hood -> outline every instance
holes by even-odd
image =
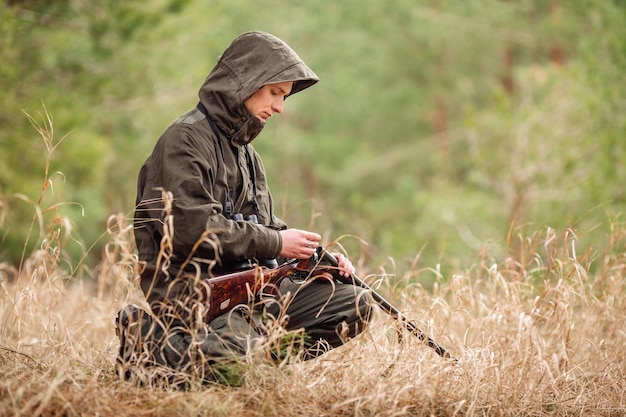
[[[219,58],[217,63],[201,87],[199,94],[200,100],[215,123],[237,143],[243,144],[251,142],[261,131],[264,124],[248,112],[243,102],[264,85],[290,81],[294,82],[290,96],[307,88],[319,81],[318,77],[286,43],[273,35],[258,31],[245,33],[235,38]]]

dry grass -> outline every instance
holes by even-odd
[[[97,280],[66,281],[66,275],[49,251],[43,249],[26,259],[20,271],[4,265],[0,268],[2,290],[0,294],[0,365],[3,377],[0,383],[0,416],[148,415],[218,415],[389,416],[575,415],[626,416],[626,346],[624,288],[625,257],[621,249],[626,239],[626,230],[618,228],[611,237],[612,251],[596,258],[597,272],[592,276],[572,251],[576,237],[546,229],[544,236],[520,238],[520,259],[507,259],[501,264],[478,261],[472,269],[439,282],[431,292],[416,286],[405,287],[402,302],[403,310],[461,361],[457,364],[442,360],[415,338],[405,337],[399,344],[395,336],[395,325],[386,315],[378,315],[370,331],[345,346],[311,362],[275,366],[262,364],[249,368],[240,387],[193,386],[188,390],[142,388],[117,379],[114,363],[118,344],[113,325],[116,311],[128,301],[139,302],[129,226],[120,218],[112,219],[111,240]]]
[[[381,312],[366,334],[316,360],[278,365],[263,364],[247,367],[240,386],[202,386],[193,384],[186,390],[141,387],[118,379],[114,365],[118,346],[113,320],[119,308],[129,302],[142,302],[137,286],[137,271],[130,226],[123,215],[110,219],[109,244],[96,278],[70,279],[62,259],[64,218],[53,210],[45,242],[17,268],[0,264],[0,416],[406,416],[626,416],[626,315],[624,274],[626,270],[626,226],[616,223],[602,253],[576,253],[576,236],[568,230],[559,233],[548,228],[532,236],[520,236],[508,245],[516,255],[497,261],[484,256],[477,259],[473,267],[449,277],[440,277],[432,291],[414,284],[433,270],[416,270],[395,282],[407,283],[395,295],[404,312],[460,360],[458,364],[444,360],[409,334],[398,343],[395,323]]]

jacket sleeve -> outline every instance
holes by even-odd
[[[164,189],[173,192],[172,210],[174,227],[173,240],[174,251],[187,259],[205,231],[214,235],[219,243],[218,253],[223,261],[248,259],[246,258],[269,259],[275,258],[281,250],[282,240],[279,232],[275,228],[244,222],[237,222],[225,217],[222,204],[213,194],[215,187],[218,159],[210,137],[201,137],[185,125],[177,125],[169,130],[155,162],[159,170],[155,174]],[[209,259],[214,259],[217,255],[214,243],[206,240],[199,244],[193,256]]]

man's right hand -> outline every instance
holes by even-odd
[[[297,229],[288,229],[280,231],[282,238],[282,248],[279,255],[285,258],[307,259],[314,254],[321,241],[321,236],[315,233]]]

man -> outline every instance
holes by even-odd
[[[369,319],[371,297],[360,288],[323,279],[304,283],[289,279],[282,280],[279,290],[282,296],[260,297],[250,310],[234,309],[207,324],[202,322],[204,304],[203,279],[243,269],[254,264],[275,265],[274,259],[307,259],[315,253],[321,238],[317,233],[291,228],[275,216],[272,197],[268,187],[263,163],[251,144],[272,116],[283,112],[285,99],[315,84],[319,78],[286,43],[272,35],[258,31],[245,33],[236,38],[224,52],[200,89],[198,105],[174,121],[161,136],[139,173],[136,209],[134,223],[139,260],[144,267],[141,273],[141,287],[152,310],[152,316],[132,305],[124,309],[117,316],[121,342],[119,362],[126,373],[138,357],[150,357],[147,361],[207,380],[214,379],[215,364],[253,353],[269,339],[265,331],[266,325],[279,319],[287,331],[303,331],[303,358],[308,359],[340,345],[363,330]],[[351,261],[336,252],[339,275],[350,276],[354,271]]]

